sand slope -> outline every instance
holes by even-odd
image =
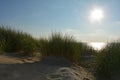
[[[23,63],[22,60],[16,59],[18,58],[8,56],[2,55],[0,55],[0,64],[12,64],[19,63]]]
[[[22,65],[19,61],[21,60],[18,60],[15,58],[8,57],[2,56],[0,58],[0,80],[95,80],[93,76],[84,69],[81,67],[75,66],[65,59],[63,58],[56,58],[50,57],[38,62],[30,63],[22,63]],[[13,63],[11,64],[6,64],[8,63]]]

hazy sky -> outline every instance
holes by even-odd
[[[89,41],[87,42],[93,41],[97,42],[101,41],[105,42],[119,38],[120,32],[120,0],[0,0],[0,24],[3,25],[9,26],[18,30],[22,30],[31,34],[36,37],[45,36],[51,35],[49,34],[52,32],[58,32],[67,33],[72,35],[79,41]],[[90,12],[93,8],[99,8],[103,10],[104,14],[104,19],[102,19],[100,23],[98,22],[91,22],[89,18]]]

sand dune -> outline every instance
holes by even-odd
[[[0,80],[95,80],[93,76],[88,72],[86,70],[79,66],[75,66],[71,63],[65,59],[64,58],[60,58],[50,57],[38,62],[30,63],[29,62],[25,63],[25,62],[23,63],[22,61],[15,58],[3,56],[0,56]]]
[[[11,64],[20,63],[24,63],[22,61],[14,57],[7,56],[1,55],[0,56],[0,64]]]

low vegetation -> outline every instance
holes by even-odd
[[[37,54],[35,53],[38,52],[44,57],[51,56],[60,57],[64,57],[70,60],[71,61],[79,63],[82,65],[92,67],[95,71],[97,75],[101,76],[108,77],[112,75],[120,74],[120,43],[119,41],[115,42],[109,43],[108,44],[105,48],[100,51],[95,51],[95,50],[84,43],[77,42],[72,36],[64,35],[61,33],[52,33],[52,35],[51,36],[47,38],[43,38],[37,39],[34,38],[30,35],[26,33],[19,31],[14,30],[8,27],[0,26],[0,53],[5,52],[15,52],[20,53],[23,55],[29,56],[33,56]],[[89,60],[90,58],[94,58],[92,62]],[[86,55],[88,59],[89,57],[88,61],[86,58]]]
[[[110,79],[111,76],[120,74],[120,42],[118,41],[116,42],[108,43],[108,44],[104,49],[99,52],[99,54],[97,54],[96,61],[96,66],[95,64],[96,68],[95,66],[96,72],[96,74],[100,76],[99,77],[103,76],[101,77],[107,77],[108,78],[109,77]]]
[[[73,36],[64,35],[61,33],[52,33],[52,35],[51,36],[47,38],[43,38],[37,39],[34,38],[30,35],[26,33],[19,31],[14,30],[8,27],[1,26],[0,29],[0,51],[3,52],[15,52],[19,53],[19,52],[21,53],[22,51],[22,54],[28,56],[28,55],[33,56],[37,52],[42,53],[40,54],[44,57],[49,56],[64,57],[72,61],[78,62],[78,61],[80,62],[82,58],[81,59],[81,55],[83,55],[84,51],[89,51],[88,46],[84,44],[79,42],[79,43],[75,40],[74,40]]]
[[[44,39],[40,40],[40,41],[42,45],[40,46],[42,46],[40,52],[41,50],[42,55],[45,56],[54,56],[59,57],[60,56],[65,57],[72,61],[76,61],[80,58],[81,48],[82,44],[78,44],[73,38],[72,36],[68,36],[64,35],[64,36],[60,33],[54,33],[47,39],[46,39],[42,40]]]
[[[27,55],[31,55],[37,48],[37,42],[36,44],[37,40],[36,40],[30,35],[29,34],[18,31],[12,30],[11,28],[5,27],[1,26],[3,27],[0,27],[0,51],[3,52],[22,52]]]

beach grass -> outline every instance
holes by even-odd
[[[12,29],[8,27],[1,26],[0,29],[0,51],[5,52],[18,52],[22,51],[27,54],[28,52],[29,54],[27,55],[31,55],[37,48],[37,42],[36,44],[37,40],[35,39],[30,35],[26,33]]]
[[[104,49],[99,52],[99,54],[97,54],[96,61],[95,70],[96,68],[96,74],[100,76],[106,77],[110,77],[114,75],[120,74],[120,41],[116,41],[114,42],[108,43],[108,44]]]
[[[52,34],[48,39],[44,39],[43,41],[43,39],[40,41],[42,45],[41,44],[42,48],[41,46],[41,52],[43,56],[52,56],[61,57],[65,57],[71,60],[72,61],[77,61],[80,55],[81,46],[80,48],[81,44],[79,44],[74,40],[72,36],[64,35],[61,34],[63,33],[52,33]]]
[[[20,31],[15,30],[8,27],[2,26],[0,26],[0,54],[3,52],[8,52],[10,56],[11,51],[12,52],[18,52],[16,53],[22,52],[21,54],[25,56],[32,56],[36,55],[36,52],[39,52],[42,57],[47,57],[51,56],[58,57],[62,57],[66,58],[71,61],[74,62],[78,63],[78,64],[87,66],[92,65],[89,67],[92,67],[95,71],[96,74],[100,76],[105,76],[105,77],[117,74],[120,74],[120,41],[116,41],[114,42],[108,43],[106,47],[99,51],[95,51],[92,47],[88,46],[88,45],[81,42],[77,42],[74,38],[73,36],[64,34],[57,32],[53,33],[47,38],[43,38],[37,39],[33,38],[30,34]],[[85,58],[86,56],[90,58],[94,58],[92,62],[88,59],[88,60]],[[95,57],[91,57],[91,55],[93,56]],[[86,60],[87,62],[87,63],[85,62]]]
[[[10,27],[0,26],[0,51],[3,52],[9,52],[7,53],[14,52],[18,52],[16,53],[22,52],[23,55],[30,56],[28,55],[32,56],[35,55],[36,52],[38,52],[44,57],[51,56],[60,57],[64,57],[72,61],[78,62],[82,61],[81,55],[82,56],[83,56],[87,53],[88,54],[93,52],[90,51],[94,50],[85,44],[81,42],[77,42],[72,35],[63,34],[59,32],[51,33],[51,34],[48,38],[44,38],[36,39],[31,36],[31,35],[24,32],[12,29]]]

